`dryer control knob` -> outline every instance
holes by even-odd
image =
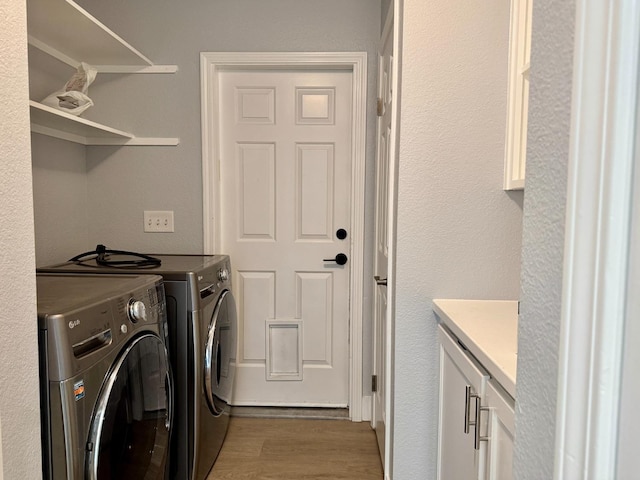
[[[145,322],[147,318],[146,309],[144,302],[131,299],[128,306],[128,315],[130,320],[134,323],[136,323],[141,320]]]
[[[223,282],[227,282],[229,279],[229,273],[227,269],[225,268],[218,270],[218,277],[219,281]]]

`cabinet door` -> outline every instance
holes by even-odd
[[[488,435],[489,439],[488,443],[486,476],[487,480],[512,480],[512,464],[514,429],[514,400],[496,384],[491,379],[487,385],[486,396],[486,405],[489,409]]]
[[[479,442],[475,449],[476,421],[476,401],[484,403],[485,387],[489,377],[481,366],[462,349],[440,325],[439,329],[440,345],[440,394],[438,478],[442,480],[461,479],[484,479],[486,442]],[[468,399],[467,390],[473,395]]]
[[[524,188],[525,178],[527,130],[529,86],[529,72],[530,68],[532,0],[511,0],[510,42],[509,57],[509,76],[507,121],[505,159],[505,167],[504,190],[520,190]]]

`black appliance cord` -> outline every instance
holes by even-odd
[[[135,267],[139,268],[146,267],[156,267],[161,265],[161,260],[151,256],[134,252],[107,249],[104,245],[99,244],[94,251],[85,252],[70,259],[69,262],[82,262],[90,259],[95,258],[97,264],[102,266],[119,267]],[[139,257],[135,260],[111,260],[107,257],[110,255],[124,255],[126,256]],[[96,257],[90,257],[94,255]]]

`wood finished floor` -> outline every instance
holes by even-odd
[[[344,420],[249,418],[232,417],[225,443],[207,480],[241,479],[246,480],[382,480],[383,476],[375,435],[368,422],[356,423]]]

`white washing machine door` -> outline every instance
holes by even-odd
[[[86,465],[86,478],[91,480],[163,478],[168,459],[171,421],[172,417],[172,385],[166,349],[160,338],[153,334],[143,334],[133,340],[118,358],[105,380],[94,410],[87,446]]]
[[[231,291],[224,290],[215,305],[209,324],[207,341],[205,349],[204,370],[204,387],[206,400],[211,413],[216,416],[221,415],[231,402],[231,398],[235,373],[236,329],[237,315],[235,301]]]

